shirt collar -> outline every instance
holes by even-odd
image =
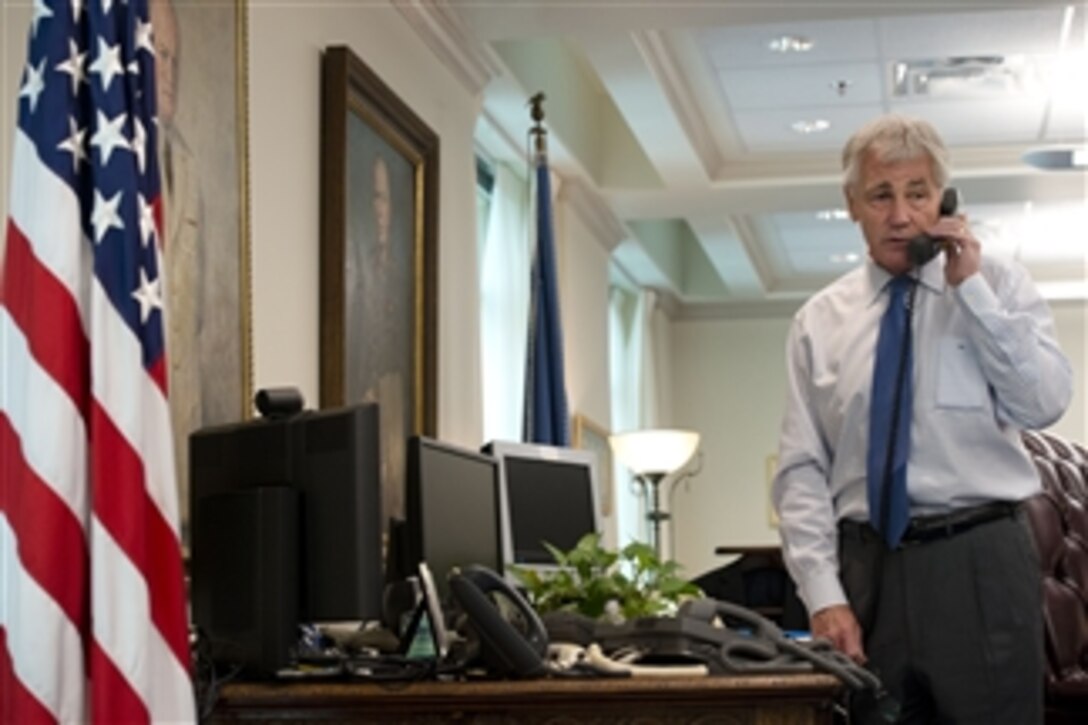
[[[913,272],[921,285],[938,294],[943,294],[946,284],[944,273],[944,255],[939,255],[932,260]],[[867,256],[865,262],[866,272],[869,288],[868,304],[871,305],[876,303],[884,289],[893,277],[890,273]]]

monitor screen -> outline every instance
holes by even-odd
[[[554,559],[543,543],[548,543],[562,551],[571,550],[585,534],[600,532],[597,501],[597,456],[591,451],[534,444],[494,441],[483,448],[499,460],[501,503],[503,510],[503,530],[504,560],[507,564],[542,567],[554,565]]]
[[[448,598],[447,574],[455,567],[477,564],[491,568],[501,575],[502,567],[497,463],[493,457],[421,436],[414,436],[409,441],[408,449],[406,498],[409,557],[412,567],[424,560],[431,571],[441,600]]]

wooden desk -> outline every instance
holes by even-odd
[[[232,683],[223,687],[210,723],[327,721],[381,723],[419,722],[424,723],[532,724],[609,723],[693,723],[733,725],[832,725],[834,703],[842,687],[836,679],[820,674],[687,678],[587,679],[496,682],[421,682],[391,685],[344,682],[300,683]]]

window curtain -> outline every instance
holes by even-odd
[[[616,285],[610,292],[610,372],[613,431],[620,432],[658,426],[659,409],[658,366],[655,353],[657,340],[655,320],[657,309],[657,294],[648,288],[632,292]],[[633,541],[649,542],[649,530],[646,520],[646,503],[627,470],[618,464],[616,474],[615,504],[618,546],[622,548]]]
[[[525,363],[528,319],[531,252],[528,229],[528,213],[525,181],[508,166],[500,163],[494,167],[495,177],[485,230],[481,238],[480,262],[481,366],[483,378],[483,440],[520,440],[523,416]]]

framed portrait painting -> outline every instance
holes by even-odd
[[[163,210],[162,223],[169,389],[184,540],[188,541],[188,435],[200,427],[235,422],[250,416],[252,398],[248,186],[246,1],[234,0],[211,3],[198,0],[150,0],[150,12],[156,56],[156,81]]]
[[[325,50],[322,73],[320,296],[320,395],[322,407],[369,402],[379,404],[383,523],[404,515],[404,472],[407,438],[414,434],[434,435],[435,426],[438,167],[439,141],[435,133],[350,49],[338,45]]]

